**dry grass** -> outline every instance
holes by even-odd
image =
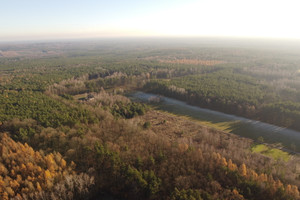
[[[202,123],[182,116],[179,116],[164,112],[153,110],[151,110],[144,115],[140,117],[142,123],[149,121],[151,125],[150,128],[153,132],[158,133],[162,133],[166,136],[172,140],[183,137],[187,137],[187,138],[196,136],[197,135],[202,132],[208,132],[213,129],[215,133],[222,134],[225,138],[230,137],[238,139],[241,139],[241,137],[222,131],[219,129],[205,125],[201,124]]]
[[[214,134],[216,136],[218,135],[225,139],[232,139],[236,141],[248,141],[250,145],[252,140],[235,135],[222,130],[218,125],[214,125],[209,123],[207,124],[200,121],[192,120],[188,118],[183,116],[179,116],[168,113],[155,110],[151,110],[144,115],[140,117],[140,123],[150,122],[151,125],[149,129],[151,129],[154,133],[159,134],[163,134],[162,136],[169,138],[170,141],[174,141],[181,138],[194,138],[198,135],[203,135],[199,133],[205,132]],[[266,156],[271,157],[275,160],[281,159],[287,162],[291,156],[288,153],[278,149],[270,148],[265,145],[257,145],[251,148],[252,152],[260,153]]]
[[[0,55],[2,55],[4,57],[16,57],[20,55],[15,51],[0,51]]]
[[[19,57],[36,58],[46,57],[49,56],[58,55],[62,55],[62,52],[58,51],[51,51],[43,52],[39,50],[26,50],[8,51],[1,51],[0,49],[0,57],[4,57],[8,58]]]

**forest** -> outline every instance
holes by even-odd
[[[11,199],[146,199],[195,200],[271,199],[286,200],[300,199],[300,158],[297,152],[290,152],[287,159],[271,157],[251,150],[259,142],[200,124],[186,118],[157,110],[154,106],[132,100],[126,95],[134,91],[144,91],[179,99],[193,105],[258,120],[300,131],[300,58],[297,49],[276,49],[276,45],[265,47],[243,43],[244,47],[224,41],[208,44],[202,41],[191,42],[187,41],[160,41],[120,40],[116,41],[97,41],[49,42],[18,44],[0,44],[0,52],[11,52],[0,56],[0,199]]]

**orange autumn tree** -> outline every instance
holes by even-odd
[[[61,199],[75,199],[87,194],[89,188],[93,183],[93,177],[91,177],[86,174],[76,174],[73,163],[70,168],[59,153],[52,153],[45,155],[32,149],[29,145],[18,142],[17,143],[6,134],[2,134],[0,142],[0,199],[25,199],[29,197],[32,199],[40,199],[41,196],[46,199],[50,199],[54,197]],[[78,195],[69,191],[79,191]]]
[[[276,180],[271,176],[273,175],[268,175],[264,173],[258,174],[253,170],[252,169],[248,169],[246,165],[243,162],[238,168],[236,164],[231,161],[233,160],[229,159],[227,163],[225,156],[224,158],[218,153],[213,153],[213,154],[212,158],[220,165],[227,168],[232,171],[236,171],[242,176],[249,180],[251,180],[258,183],[264,187],[266,187],[267,186],[272,194],[273,195],[280,190],[282,190],[286,192],[292,198],[298,199],[300,198],[300,194],[297,186],[289,184],[285,185],[278,179]]]

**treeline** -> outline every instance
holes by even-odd
[[[222,70],[214,73],[186,76],[169,80],[171,81],[159,80],[152,80],[144,85],[143,90],[149,92],[156,93],[175,98],[185,101],[191,104],[220,111],[231,114],[235,114],[249,118],[255,119],[274,124],[284,127],[288,127],[296,130],[300,130],[300,106],[299,102],[288,102],[279,96],[267,85],[261,84],[254,78],[244,75],[242,75],[231,70]]]
[[[286,127],[292,128],[296,130],[300,130],[300,103],[298,102],[293,102],[287,101],[289,102],[277,102],[264,105],[261,109],[260,113],[258,113],[257,118],[258,118],[269,123],[281,125],[281,126]]]

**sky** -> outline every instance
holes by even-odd
[[[300,1],[296,0],[146,0],[28,0],[0,0],[0,41],[10,41],[44,39],[83,38],[124,37],[199,37],[203,36],[216,37],[247,37],[300,39],[300,28],[299,24],[300,16]]]

